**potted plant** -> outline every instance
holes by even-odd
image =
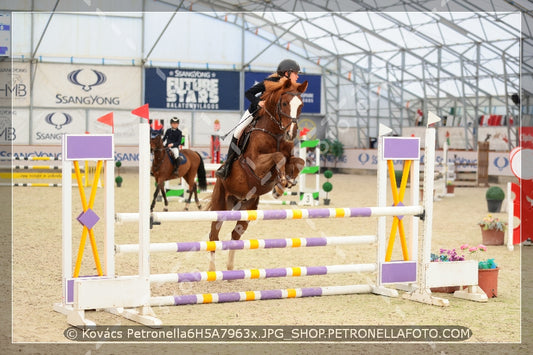
[[[455,188],[453,181],[448,181],[446,185],[447,193],[448,194],[454,194],[454,186]]]
[[[468,244],[464,244],[459,247],[459,254],[456,249],[447,249],[441,248],[438,254],[431,253],[431,262],[442,262],[446,263],[459,262],[464,262],[468,260],[464,253],[468,253],[469,258],[477,261],[478,285],[485,293],[487,297],[492,298],[497,296],[497,280],[499,268],[497,266],[493,258],[478,260],[479,256],[487,251],[487,247],[481,243],[477,246],[469,246]],[[466,286],[464,285],[459,285],[456,287],[447,287],[431,288],[431,292],[445,292],[450,293],[459,290],[459,286]]]
[[[505,197],[504,191],[499,187],[497,186],[493,186],[486,190],[486,196],[488,211],[491,212],[500,212],[502,203]]]
[[[121,187],[122,181],[123,183],[123,178],[121,176],[117,176],[115,179],[115,181],[117,185],[117,187]]]
[[[329,178],[331,178],[333,174],[331,170],[326,170],[324,173],[324,175],[328,181],[325,182],[322,186],[323,190],[326,192],[326,197],[324,200],[324,205],[329,205],[330,203],[330,199],[328,198],[328,194],[332,189],[332,185],[329,181]]]
[[[494,218],[490,213],[482,220],[477,223],[481,227],[482,237],[482,241],[484,245],[504,245],[504,239],[505,231],[507,227],[507,223],[500,221],[499,218]]]

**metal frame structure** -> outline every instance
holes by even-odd
[[[324,78],[325,121],[327,125],[326,138],[337,138],[345,127],[357,136],[355,146],[370,147],[370,137],[376,137],[379,124],[383,123],[392,127],[394,134],[401,135],[403,127],[420,124],[417,110],[426,113],[432,110],[441,116],[455,116],[456,121],[465,131],[465,149],[476,149],[479,115],[494,113],[494,108],[498,106],[503,115],[515,117],[515,124],[533,125],[533,109],[530,105],[533,91],[533,15],[525,0],[515,1],[497,0],[486,3],[483,8],[469,0],[384,1],[356,0],[351,1],[289,0],[215,0],[140,0],[132,3],[131,11],[153,11],[157,9],[174,13],[153,43],[142,43],[141,65],[159,59],[151,56],[177,12],[196,12],[219,21],[229,22],[242,29],[242,42],[246,33],[252,33],[268,43],[261,51],[251,54],[251,60],[246,60],[243,52],[241,62],[233,65],[244,73],[271,46],[286,48],[290,56],[319,68]],[[37,45],[32,45],[32,63],[39,57],[40,44],[55,11],[62,11],[61,4],[57,1],[51,10],[50,19],[40,34]],[[509,149],[517,145],[517,139],[508,123]],[[513,94],[519,94],[521,105],[510,100]],[[32,2],[32,8],[25,10],[45,11]],[[519,12],[522,25],[513,22]],[[106,1],[97,3],[106,12]],[[141,20],[144,32],[144,17]]]

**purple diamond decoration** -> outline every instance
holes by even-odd
[[[98,222],[100,218],[97,215],[93,210],[89,208],[87,211],[81,213],[77,218],[78,221],[89,229],[92,229],[94,225]]]
[[[400,201],[397,205],[393,205],[396,206],[406,206]],[[401,216],[397,216],[398,219],[401,220],[402,220],[404,216],[402,214]]]

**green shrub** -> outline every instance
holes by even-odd
[[[486,199],[489,200],[504,200],[505,196],[504,192],[500,187],[496,186],[493,186],[488,189],[487,190],[486,195]]]
[[[325,182],[322,187],[325,192],[327,193],[331,191],[333,187],[331,183],[329,182]]]

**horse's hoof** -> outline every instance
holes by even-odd
[[[163,210],[164,212],[168,212],[168,208],[164,208]]]
[[[197,205],[198,209],[201,210],[202,208],[202,206],[201,205]]]
[[[186,207],[185,206],[184,211],[189,211],[188,207]]]

